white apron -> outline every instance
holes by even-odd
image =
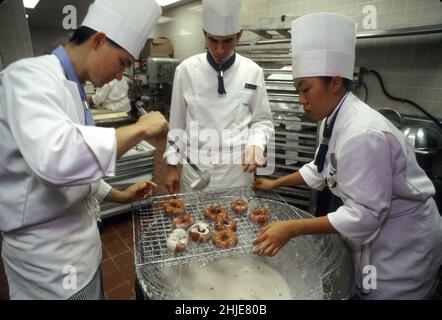
[[[241,164],[203,164],[203,162],[199,162],[198,167],[202,170],[208,170],[210,177],[210,182],[202,191],[209,191],[221,189],[228,189],[240,187],[249,187],[253,181],[254,177],[253,173],[244,172]],[[192,183],[200,177],[189,164],[184,164],[182,168],[181,183],[181,192],[189,192],[193,191],[191,188]]]
[[[178,142],[180,150],[189,145],[187,153],[195,164],[202,168],[208,168],[212,177],[208,188],[213,189],[241,186],[250,186],[253,179],[253,174],[244,173],[241,166],[243,154],[246,148],[256,146],[264,150],[274,130],[262,69],[249,59],[237,54],[235,63],[224,73],[225,95],[219,95],[217,91],[218,84],[216,71],[208,64],[205,53],[196,55],[182,62],[176,69],[173,88],[170,116],[170,128],[168,138]],[[183,191],[188,190],[193,181],[198,177],[192,169],[184,163],[181,182]],[[168,145],[164,157],[169,165],[179,164],[181,160],[173,146]],[[204,150],[218,150],[222,156],[213,164],[208,161],[200,161]],[[232,157],[227,161],[222,160],[225,155]]]

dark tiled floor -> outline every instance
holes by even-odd
[[[102,267],[105,295],[107,299],[122,299],[126,300],[135,298],[134,285],[134,267],[133,248],[132,225],[130,213],[125,213],[104,221],[101,237],[103,245],[103,256],[101,265]]]

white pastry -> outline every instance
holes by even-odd
[[[187,246],[189,238],[189,235],[186,230],[185,230],[181,228],[177,228],[170,234],[167,240],[167,245],[168,249],[174,252],[181,252],[185,250]]]

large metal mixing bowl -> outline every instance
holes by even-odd
[[[210,204],[217,203],[229,209],[229,216],[238,220],[238,244],[234,249],[221,250],[214,247],[211,243],[201,244],[190,243],[186,251],[178,254],[170,252],[166,246],[166,240],[171,231],[170,218],[164,215],[162,205],[170,196],[156,197],[133,204],[135,265],[138,285],[141,289],[143,298],[152,299],[182,299],[182,294],[192,284],[183,280],[183,273],[203,273],[207,268],[225,261],[235,261],[239,259],[241,264],[266,266],[260,269],[262,280],[267,276],[263,269],[280,276],[288,288],[288,295],[263,295],[267,299],[345,299],[350,297],[353,283],[353,265],[349,250],[339,235],[315,235],[303,236],[293,239],[274,257],[258,257],[251,254],[253,250],[252,242],[259,233],[260,227],[251,222],[246,215],[237,218],[230,210],[230,202],[240,197],[249,199],[249,211],[255,207],[268,207],[272,213],[272,222],[290,219],[304,219],[312,217],[308,213],[289,205],[276,195],[262,194],[255,194],[248,188],[235,188],[207,193],[195,193],[178,195],[186,204],[187,212],[192,214],[195,220],[203,220],[202,210]],[[233,294],[229,296],[221,297],[221,299],[240,299],[244,297]],[[219,295],[213,298],[209,295],[203,299],[220,299]],[[254,298],[261,299],[259,293]],[[234,280],[240,282],[242,278]]]
[[[402,129],[402,131],[407,138],[413,146],[416,153],[427,154],[432,154],[436,153],[442,149],[442,134],[440,129],[435,127],[429,126],[417,126],[413,127],[409,126]]]

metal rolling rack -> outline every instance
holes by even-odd
[[[275,172],[269,177],[274,178],[284,176],[297,170],[303,165],[313,160],[318,139],[318,123],[311,120],[304,115],[303,109],[299,102],[299,96],[294,88],[292,80],[291,69],[282,68],[291,65],[289,22],[281,22],[270,25],[246,26],[243,29],[257,34],[261,37],[253,42],[242,42],[238,44],[237,49],[238,53],[250,58],[263,68],[271,108],[275,127]],[[298,187],[281,187],[276,190],[287,202],[311,213],[315,213],[318,192],[307,187],[302,186]]]

